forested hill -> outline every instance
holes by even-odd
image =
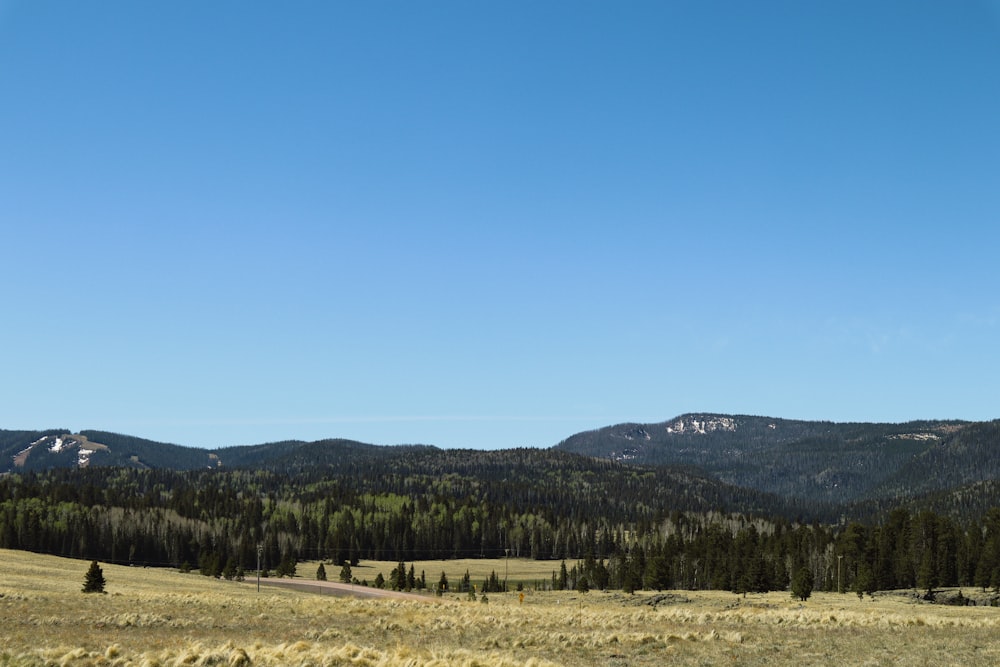
[[[96,431],[0,432],[0,446],[11,470],[0,476],[0,548],[27,549],[81,558],[198,568],[205,574],[225,576],[252,567],[261,548],[265,567],[288,573],[299,560],[320,558],[335,563],[390,559],[397,561],[512,555],[542,559],[580,559],[583,573],[600,587],[713,587],[740,591],[785,589],[794,573],[807,568],[826,590],[842,583],[834,574],[843,559],[845,586],[856,590],[947,585],[1000,585],[1000,466],[996,459],[1000,423],[923,422],[900,425],[822,424],[699,414],[656,426],[627,425],[576,436],[552,449],[447,450],[426,446],[382,447],[344,440],[289,442],[206,451]],[[853,484],[851,494],[799,498],[794,495],[822,483]],[[825,502],[823,498],[845,498],[851,502]],[[600,454],[609,441],[618,447]]]
[[[429,446],[377,446],[344,439],[334,439],[312,442],[290,441],[208,450],[152,441],[131,436],[88,429],[74,435],[63,428],[43,431],[0,431],[0,473],[34,471],[58,468],[80,468],[106,466],[146,469],[193,470],[218,468],[233,469],[237,468],[292,472],[330,465],[340,465],[359,459],[376,459],[392,458],[403,454],[437,449]]]
[[[680,469],[634,467],[553,450],[527,449],[496,451],[383,448],[371,456],[349,456],[294,472],[219,469],[190,471],[112,467],[60,468],[0,476],[0,547],[28,549],[81,557],[123,558],[116,541],[151,562],[195,563],[206,544],[224,540],[247,560],[261,540],[275,553],[291,549],[302,558],[331,554],[337,558],[439,558],[502,554],[505,547],[538,559],[582,553],[580,540],[602,535],[607,545],[637,531],[653,531],[665,520],[680,513],[746,512],[761,515],[784,514],[794,510],[776,497],[730,486]]]
[[[360,493],[410,495],[415,493],[490,501],[540,511],[565,506],[572,514],[607,514],[617,519],[656,513],[661,509],[700,511],[720,510],[782,515],[795,508],[773,495],[727,485],[691,469],[676,466],[636,467],[555,450],[525,448],[493,451],[445,450],[428,446],[377,446],[347,440],[291,441],[207,451],[95,431],[72,435],[56,430],[44,432],[0,431],[0,441],[15,473],[59,473],[68,484],[87,484],[116,475],[119,468],[153,472],[211,471],[221,475],[243,471],[266,472],[301,487],[326,487],[332,484]],[[150,475],[148,479],[187,479],[175,476]]]
[[[943,491],[985,480],[1000,479],[1000,422],[920,421],[896,424],[842,423],[796,421],[763,417],[708,414],[687,414],[659,424],[623,424],[574,435],[556,446],[560,450],[643,465],[691,465],[726,483],[794,498],[838,504],[867,500],[902,501],[920,495]]]
[[[643,466],[644,474],[661,466],[686,479],[691,493],[725,506],[739,496],[747,503],[745,511],[770,511],[786,515],[785,507],[799,508],[799,513],[828,516],[848,507],[853,515],[864,513],[864,507],[889,508],[925,500],[964,514],[966,507],[987,507],[1000,502],[1000,422],[920,421],[897,424],[812,422],[737,415],[690,414],[657,424],[621,424],[571,436],[550,450],[565,455],[594,458],[628,466]],[[519,449],[490,452],[443,450],[427,445],[379,446],[338,438],[313,442],[290,441],[207,450],[151,441],[92,429],[73,434],[61,428],[45,431],[0,431],[0,473],[105,467],[183,470],[254,470],[286,475],[374,475],[445,474],[490,460],[491,470],[516,469],[527,455]],[[537,473],[542,455],[530,455]]]

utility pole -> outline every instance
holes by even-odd
[[[508,592],[508,574],[509,552],[509,547],[505,547],[505,570],[504,589],[504,593]]]
[[[841,582],[841,562],[844,555],[840,554],[838,556],[838,593],[843,593]]]
[[[505,552],[505,574],[503,590],[505,594],[508,590],[507,582],[508,578],[509,545],[507,542],[507,532],[504,526],[500,526],[501,539]]]
[[[257,548],[257,592],[260,593],[260,585],[261,563],[263,548],[262,544],[258,543]]]

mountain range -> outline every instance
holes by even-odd
[[[754,509],[788,512],[796,508],[825,508],[824,515],[849,509],[852,514],[868,513],[861,508],[884,508],[916,502],[944,511],[981,511],[1000,500],[1000,421],[980,422],[929,420],[894,424],[803,421],[754,416],[696,413],[653,424],[625,423],[572,435],[553,447],[552,453],[603,460],[630,467],[654,470],[670,469],[670,484],[693,489],[713,488],[712,497],[753,499]],[[131,436],[93,430],[71,433],[62,428],[43,431],[0,431],[0,473],[109,466],[145,469],[208,470],[258,469],[279,472],[328,471],[342,474],[363,462],[369,474],[378,474],[380,462],[429,457],[461,467],[464,458],[483,458],[476,450],[444,450],[430,446],[378,446],[349,440],[291,441],[209,450],[156,442]],[[524,450],[500,450],[489,455],[499,465],[524,459]]]

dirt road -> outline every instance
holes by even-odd
[[[347,597],[374,598],[383,598],[429,602],[437,601],[433,595],[410,593],[380,589],[358,585],[336,582],[299,579],[268,578],[259,580],[261,587],[283,587],[323,595]],[[248,578],[245,584],[257,586],[257,580]]]

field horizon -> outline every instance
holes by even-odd
[[[742,596],[719,591],[622,592],[526,592],[522,602],[517,592],[490,594],[486,603],[455,594],[415,601],[336,598],[269,587],[258,593],[249,578],[242,584],[171,570],[101,564],[107,581],[106,595],[80,592],[89,562],[3,549],[5,576],[0,585],[0,626],[5,629],[0,665],[143,665],[147,667],[181,665],[406,665],[411,666],[596,665],[715,664],[771,665],[782,664],[989,664],[1000,660],[1000,647],[994,638],[1000,626],[1000,608],[926,605],[907,595],[883,594],[861,600],[854,594],[816,593],[804,604],[784,592]],[[299,579],[312,579],[301,563]]]

